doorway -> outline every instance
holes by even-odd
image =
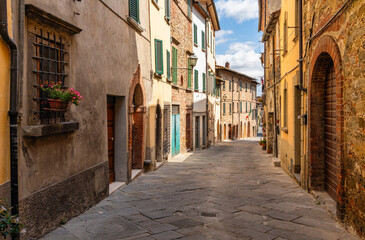
[[[198,116],[196,117],[195,118],[195,147],[197,150],[200,146],[199,139],[200,141],[200,117]]]
[[[143,99],[143,95],[142,90],[140,84],[137,84],[134,91],[133,100],[132,126],[132,169],[143,169],[143,151],[144,131],[144,114]]]
[[[162,162],[163,158],[162,153],[162,137],[161,139],[162,133],[162,113],[161,108],[159,104],[157,104],[156,111],[156,118],[155,141],[156,151],[156,155],[155,157],[157,162]]]
[[[174,156],[180,153],[180,116],[179,105],[173,105],[172,108],[172,119],[171,123],[172,131],[172,156]]]
[[[108,95],[107,100],[107,127],[108,147],[108,155],[109,175],[109,184],[115,181],[115,141],[114,143],[115,135],[115,97],[109,97]]]
[[[224,140],[228,139],[227,138],[227,128],[225,123],[224,126],[224,133],[223,131],[224,136]]]

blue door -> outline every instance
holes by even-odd
[[[172,132],[172,156],[173,156],[177,155],[180,151],[180,114],[176,114],[172,115],[172,124],[171,122]]]

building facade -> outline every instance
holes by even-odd
[[[19,118],[19,198],[20,218],[27,230],[26,237],[37,237],[95,204],[109,194],[110,186],[123,182],[130,182],[134,172],[142,169],[145,156],[147,117],[147,104],[152,98],[151,81],[151,50],[149,8],[149,0],[131,0],[126,4],[121,4],[117,1],[97,1],[93,3],[75,1],[70,3],[49,2],[30,0],[13,8],[19,10],[18,43],[20,49],[24,49],[19,55],[20,67]],[[40,89],[40,85],[52,85],[60,81],[63,86],[79,90],[85,99],[79,106],[71,106],[67,113],[53,111],[50,107],[46,95]]]
[[[257,121],[256,87],[258,84],[255,79],[246,75],[230,69],[230,64],[227,62],[224,67],[220,66],[216,66],[216,72],[218,77],[223,81],[221,93],[221,108],[222,112],[221,123],[222,128],[221,135],[221,139],[226,140],[230,139],[232,140],[253,137],[257,135]]]
[[[154,168],[160,163],[171,158],[170,151],[170,141],[171,137],[169,131],[170,127],[172,90],[171,85],[172,78],[171,67],[171,50],[171,30],[170,26],[171,12],[171,0],[150,0],[150,15],[151,37],[151,53],[152,93],[152,98],[149,104],[148,109],[147,148],[146,146],[146,165],[152,164],[150,167]]]
[[[270,25],[277,9],[271,13],[267,1],[259,1],[260,13],[260,19],[259,30],[263,31],[268,40],[278,34],[281,40],[272,51],[271,46],[265,42],[265,53],[263,57],[265,68],[265,87],[264,108],[265,120],[269,125],[267,116],[271,114],[272,109],[267,108],[270,97],[268,93],[271,79],[269,71],[274,71],[268,52],[280,52],[280,78],[279,83],[280,107],[274,110],[281,119],[277,122],[280,128],[280,136],[279,153],[282,167],[305,189],[310,190],[323,191],[336,206],[335,214],[340,221],[346,225],[353,227],[360,235],[365,236],[364,203],[364,181],[363,146],[365,145],[363,117],[365,104],[363,101],[364,85],[359,83],[364,76],[363,62],[364,40],[364,16],[365,3],[361,1],[281,1],[281,13],[275,28],[280,31],[270,31]],[[269,133],[266,141],[271,141]]]

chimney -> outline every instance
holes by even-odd
[[[229,70],[230,66],[230,63],[227,61],[225,64],[225,68],[228,68]]]

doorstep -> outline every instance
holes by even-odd
[[[132,170],[131,179],[132,181],[137,177],[142,174],[142,169],[134,169]]]
[[[109,195],[125,185],[127,184],[124,182],[120,182],[114,181],[116,182],[111,182],[113,183],[109,184]]]

